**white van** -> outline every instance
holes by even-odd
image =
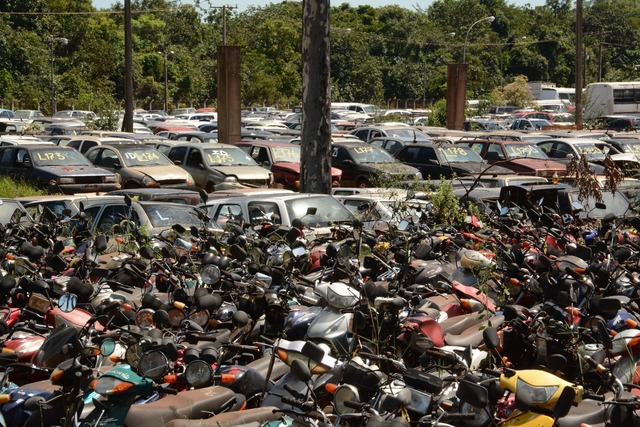
[[[346,110],[353,111],[362,115],[366,115],[370,118],[379,116],[383,114],[383,110],[375,105],[371,104],[358,103],[342,102],[335,102],[331,103],[331,110]]]

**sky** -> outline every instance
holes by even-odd
[[[414,9],[414,5],[418,4],[422,7],[427,7],[431,2],[431,0],[342,0],[335,0],[331,2],[332,6],[336,6],[343,3],[348,3],[353,6],[368,5],[375,7],[379,7],[387,5],[398,5],[407,9]],[[265,0],[245,0],[227,1],[222,0],[218,1],[212,1],[212,4],[222,6],[222,5],[237,6],[239,11],[243,11],[249,6],[265,6],[271,3],[278,3],[281,1]],[[521,6],[528,4],[532,6],[537,6],[545,4],[545,0],[507,0],[509,3]],[[99,8],[109,8],[113,3],[117,3],[117,0],[92,0],[94,7]],[[193,3],[189,0],[182,0],[183,3]],[[123,0],[119,1],[123,4]]]

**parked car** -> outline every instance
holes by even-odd
[[[353,135],[366,142],[374,138],[381,137],[391,137],[411,141],[430,142],[432,138],[415,127],[405,126],[367,126],[354,129],[350,134]]]
[[[30,144],[51,145],[55,145],[51,142],[47,141],[41,139],[37,137],[21,135],[16,135],[11,134],[7,135],[0,135],[0,146],[15,145],[26,145]]]
[[[108,145],[118,145],[127,144],[127,145],[135,143],[132,139],[124,138],[119,138],[103,137],[87,135],[78,135],[76,138],[72,140],[66,145],[77,150],[81,153],[85,154],[92,148],[97,146]]]
[[[482,157],[488,164],[498,164],[515,172],[520,174],[541,176],[550,178],[554,176],[564,175],[566,172],[566,165],[550,159],[541,149],[534,144],[526,142],[514,141],[484,140],[473,140],[467,144]]]
[[[503,129],[502,125],[498,121],[489,119],[469,119],[464,121],[463,126],[463,130],[468,131],[494,131]]]
[[[511,114],[513,118],[536,119],[541,119],[546,120],[553,123],[553,118],[551,114],[543,111],[522,111],[520,112],[515,112]]]
[[[396,159],[406,164],[417,168],[425,179],[431,179],[450,178],[457,176],[475,175],[486,172],[488,174],[511,174],[512,170],[499,166],[491,166],[480,157],[474,150],[467,146],[461,144],[451,145],[440,145],[428,143],[418,143],[403,147],[403,149],[396,154]]]
[[[342,170],[341,185],[348,186],[364,187],[379,186],[383,185],[385,180],[393,179],[402,181],[417,180],[423,179],[418,169],[396,161],[389,153],[382,149],[369,144],[364,144],[360,142],[342,142],[331,144],[332,166]]]
[[[217,143],[181,143],[170,149],[168,156],[172,161],[190,173],[194,178],[196,189],[204,189],[208,192],[214,191],[215,185],[221,183],[227,178],[231,178],[242,184],[247,184],[255,186],[267,186],[273,182],[273,174],[268,170],[258,165],[250,156],[237,146]]]
[[[218,141],[217,133],[213,133],[198,131],[187,131],[183,132],[176,132],[170,135],[169,138],[171,140],[191,142],[198,143],[217,143]]]
[[[519,130],[523,131],[530,130],[540,130],[544,128],[553,126],[553,124],[550,120],[535,118],[514,118],[509,127],[510,130]]]
[[[253,142],[242,142],[235,144],[246,152],[260,165],[268,169],[272,172],[274,182],[281,185],[285,188],[295,190],[299,189],[300,183],[300,146],[287,143],[282,143],[262,141],[255,141]],[[332,182],[334,186],[339,185],[342,174],[342,170],[331,167]]]
[[[84,120],[93,120],[96,118],[96,114],[92,111],[72,110],[61,110],[57,112],[51,117],[58,118],[70,118]]]
[[[51,192],[61,192],[65,194],[112,191],[118,188],[116,177],[114,173],[99,167],[95,167],[83,156],[73,148],[50,145],[35,145],[10,146],[0,147],[0,174],[9,175],[46,189]]]
[[[636,157],[640,159],[640,138],[621,138],[615,137],[606,141],[607,143],[622,153],[627,153],[635,155]]]
[[[146,187],[157,188],[173,188],[191,190],[195,189],[194,179],[188,172],[172,163],[166,156],[154,148],[141,144],[123,144],[121,145],[104,145],[93,147],[86,153],[86,157],[95,165],[113,171],[119,175],[123,189]]]
[[[195,205],[201,204],[201,198],[198,192],[189,190],[165,188],[137,188],[135,189],[125,189],[117,190],[107,193],[107,195],[129,195],[133,200],[148,201],[156,201]]]
[[[590,169],[595,173],[600,174],[604,173],[604,167],[598,163],[604,161],[606,155],[598,145],[603,141],[585,138],[563,138],[559,139],[549,139],[536,144],[546,153],[548,157],[564,164],[568,164],[572,158],[581,159],[583,155],[589,164]]]
[[[377,137],[369,140],[368,142],[373,145],[381,148],[393,155],[402,149],[404,146],[412,143],[412,141],[407,141],[399,138],[391,137]]]
[[[602,116],[595,120],[595,126],[599,129],[604,129],[618,131],[625,131],[634,130],[640,128],[640,117],[636,116],[614,115],[608,115],[606,116]]]
[[[41,111],[37,110],[16,110],[14,113],[16,119],[29,120],[40,117],[44,117],[44,116]]]
[[[0,119],[12,119],[16,118],[15,115],[15,114],[12,110],[6,109],[0,109]]]
[[[330,228],[339,224],[351,225],[355,218],[345,206],[332,196],[319,194],[312,194],[290,193],[292,194],[270,195],[266,196],[259,194],[226,198],[211,198],[206,203],[206,208],[211,219],[221,225],[229,221],[243,221],[257,226],[266,222],[291,226],[295,218],[301,220],[306,230],[307,237],[316,237],[327,236],[331,234]]]

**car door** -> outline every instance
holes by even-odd
[[[347,187],[356,185],[356,180],[359,174],[357,166],[350,157],[346,148],[339,146],[332,146],[332,166],[342,170],[341,186],[345,186]]]
[[[13,147],[2,148],[0,152],[0,170],[2,175],[14,176],[14,166],[15,156],[17,149]]]
[[[185,162],[182,167],[190,173],[194,179],[197,188],[202,188],[206,184],[207,178],[207,170],[204,161],[202,151],[198,148],[194,147],[190,147],[187,152]]]
[[[269,150],[265,147],[257,146],[253,146],[250,151],[249,154],[259,165],[268,169],[271,170],[272,163],[269,154]]]
[[[16,151],[14,161],[11,170],[11,175],[19,179],[32,182],[42,178],[38,172],[39,171],[34,170],[32,160],[29,153],[27,149],[23,148],[17,148]]]

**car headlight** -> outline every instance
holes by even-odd
[[[106,183],[116,183],[117,177],[119,177],[119,175],[110,175],[108,176],[104,176],[103,178],[103,182]]]
[[[71,177],[61,177],[59,178],[58,179],[58,184],[62,185],[67,184],[73,184],[75,183],[75,179]]]
[[[194,184],[194,180],[192,176],[189,174],[187,174],[186,183],[188,185],[192,185]]]
[[[159,184],[152,178],[146,175],[142,178],[142,182],[143,186],[148,187],[159,187]]]
[[[559,388],[558,386],[533,386],[527,383],[521,379],[517,379],[517,388],[519,392],[521,390],[530,396],[532,403],[537,404],[543,404],[549,401]]]

